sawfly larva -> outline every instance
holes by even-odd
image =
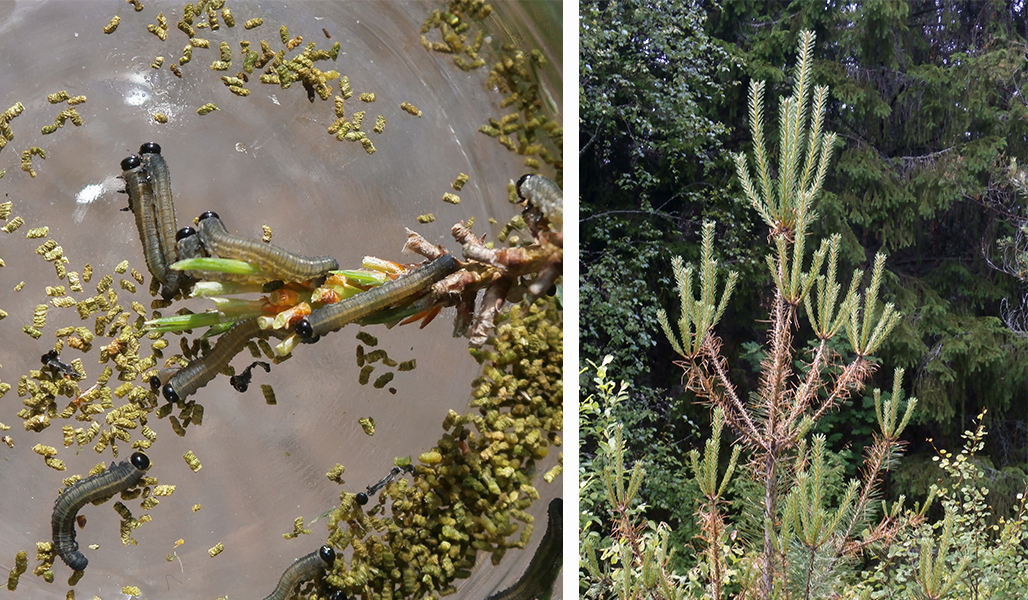
[[[339,329],[347,324],[367,316],[412,296],[458,269],[457,260],[450,253],[444,255],[402,277],[385,283],[380,286],[314,311],[295,325],[295,332],[306,341]]]
[[[212,350],[201,358],[193,360],[184,368],[174,374],[162,390],[163,396],[170,402],[175,403],[186,398],[208,383],[222,370],[226,367],[233,357],[245,348],[247,341],[262,333],[255,317],[236,323],[218,339]]]
[[[330,256],[310,257],[295,254],[275,245],[258,240],[239,237],[229,233],[216,213],[208,211],[199,217],[198,230],[201,243],[210,254],[215,254],[219,257],[244,261],[256,265],[269,279],[276,280],[300,282],[321,277],[331,271],[339,268],[338,262]]]
[[[129,199],[129,208],[133,213],[143,249],[145,261],[150,272],[155,279],[163,284],[168,281],[168,268],[161,248],[152,190],[142,158],[138,155],[132,155],[122,160],[121,165]]]
[[[529,174],[521,177],[516,184],[518,196],[527,202],[529,208],[537,209],[544,217],[558,229],[562,229],[562,191],[554,181],[542,176]]]
[[[256,367],[261,367],[266,373],[270,373],[271,367],[269,363],[261,361],[254,361],[239,374],[230,377],[230,385],[237,391],[241,393],[246,392],[252,379],[252,370]]]
[[[290,566],[283,573],[274,591],[263,600],[286,600],[290,595],[301,583],[316,578],[334,565],[335,557],[335,551],[331,546],[323,545],[318,551],[313,552],[298,559]]]
[[[153,142],[149,142],[142,145],[139,150],[149,182],[155,209],[154,216],[156,221],[159,244],[166,266],[177,261],[176,232],[177,227],[170,182],[170,172],[159,145]],[[184,275],[176,271],[168,270],[162,296],[169,300],[179,289]]]
[[[204,256],[202,247],[197,232],[194,228],[188,226],[181,229],[175,235],[176,243],[177,256],[179,260],[185,260],[193,258],[199,258]]]
[[[110,497],[117,493],[130,489],[139,483],[150,466],[150,459],[141,452],[134,452],[129,461],[113,464],[106,471],[78,481],[67,488],[56,500],[52,517],[52,532],[55,551],[70,568],[82,572],[88,564],[88,559],[78,550],[79,546],[75,539],[75,531],[74,526],[77,513],[85,504]]]

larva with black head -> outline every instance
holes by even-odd
[[[292,253],[278,246],[255,239],[243,238],[229,233],[216,213],[209,211],[199,217],[198,230],[201,243],[208,253],[223,258],[241,260],[255,265],[261,269],[270,280],[276,280],[300,282],[325,276],[328,272],[339,268],[338,262],[331,256],[309,257]]]
[[[547,512],[548,516],[547,527],[543,537],[522,577],[512,586],[489,596],[486,600],[533,600],[550,593],[562,568],[562,498],[555,498],[549,503]]]
[[[233,357],[244,349],[247,341],[261,334],[261,330],[255,317],[235,323],[230,329],[220,336],[211,351],[201,358],[193,360],[185,367],[174,374],[162,390],[165,399],[173,403],[184,399],[204,386],[226,367]]]
[[[414,474],[414,468],[410,465],[396,466],[391,468],[390,473],[374,484],[367,486],[366,492],[360,492],[355,495],[355,501],[362,506],[366,505],[369,500],[369,497],[375,494],[384,487],[393,481],[401,474],[405,472],[407,473]]]
[[[143,248],[144,258],[151,275],[165,286],[162,296],[169,300],[173,293],[167,286],[169,270],[161,245],[156,217],[152,190],[144,161],[139,155],[132,155],[122,160],[121,165],[129,199],[129,207],[134,215],[137,228]]]
[[[535,208],[551,223],[555,225],[557,229],[562,229],[562,217],[563,193],[556,183],[549,179],[539,175],[529,174],[521,177],[516,184],[516,189],[519,197],[527,202],[529,209]]]
[[[113,464],[106,471],[78,481],[71,485],[59,496],[55,502],[52,518],[52,533],[55,550],[65,563],[71,568],[77,571],[83,571],[88,564],[88,559],[78,550],[79,546],[75,539],[75,524],[77,513],[85,504],[109,497],[136,486],[143,477],[150,464],[149,458],[143,452],[134,452],[129,461]]]
[[[64,378],[76,380],[83,378],[72,366],[59,360],[59,356],[55,349],[48,352],[41,356],[41,361],[44,366],[48,367],[61,374]]]
[[[204,256],[203,249],[196,231],[193,227],[186,226],[177,232],[175,237],[176,243],[176,248],[178,260],[184,260],[194,258],[199,258]]]
[[[323,545],[318,551],[313,552],[298,559],[284,571],[274,591],[263,600],[286,600],[289,596],[301,583],[315,578],[324,573],[325,569],[332,567],[335,559],[335,551],[330,545]]]
[[[196,230],[192,227],[187,226],[179,230],[175,235],[176,252],[177,260],[183,260],[203,257],[204,253]],[[187,290],[191,289],[196,280],[189,274],[185,272],[179,272],[181,278],[179,281],[180,288]]]
[[[140,146],[140,157],[151,188],[151,195],[154,205],[154,214],[159,245],[166,265],[170,265],[179,260],[176,245],[176,230],[177,226],[170,183],[170,172],[159,145],[153,142],[147,142]],[[162,294],[166,299],[172,297],[180,288],[186,275],[180,272],[168,269],[165,285]]]
[[[270,373],[271,367],[269,363],[261,361],[254,361],[239,374],[230,377],[230,385],[237,391],[241,393],[246,392],[252,379],[252,370],[256,367],[261,367],[266,373]]]
[[[375,288],[314,311],[296,324],[295,331],[302,338],[308,341],[342,327],[417,294],[458,269],[456,258],[449,254],[445,254],[426,265],[395,280],[389,281]]]

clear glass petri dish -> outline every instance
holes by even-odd
[[[487,83],[488,67],[471,71],[456,68],[451,54],[427,51],[421,44],[421,22],[443,3],[229,2],[237,26],[196,31],[211,47],[193,49],[191,61],[177,65],[189,38],[175,27],[184,3],[145,0],[142,12],[123,2],[19,2],[0,5],[5,67],[0,72],[0,111],[21,101],[25,111],[9,123],[15,136],[0,153],[0,195],[27,224],[12,234],[0,233],[0,307],[10,315],[0,323],[0,380],[15,385],[54,344],[56,328],[93,325],[93,318],[81,321],[74,308],[50,308],[39,341],[23,333],[37,304],[49,302],[45,286],[68,285],[34,250],[51,237],[62,246],[68,269],[80,272],[88,262],[96,273],[86,292],[123,260],[150,279],[120,179],[120,162],[146,142],[158,142],[169,166],[179,228],[206,210],[216,210],[231,232],[257,237],[270,225],[274,243],[304,255],[333,255],[343,268],[358,268],[365,254],[412,264],[421,258],[401,254],[408,227],[460,254],[448,231],[455,222],[475,218],[475,230],[493,239],[519,209],[508,201],[508,184],[529,171],[524,159],[477,130],[516,109],[500,107],[504,95]],[[149,419],[159,439],[147,452],[153,464],[148,474],[177,489],[144,514],[137,501],[125,503],[136,517],[147,513],[153,518],[131,534],[137,545],[122,545],[113,501],[81,509],[88,523],[76,536],[91,563],[74,589],[79,597],[118,598],[124,586],[138,586],[146,597],[265,597],[294,559],[317,549],[325,540],[325,512],[338,505],[339,491],[358,492],[387,474],[395,457],[417,456],[438,441],[447,409],[464,412],[479,365],[469,356],[467,340],[451,337],[452,308],[426,327],[365,327],[394,361],[417,360],[416,370],[398,373],[383,389],[359,383],[354,325],[303,348],[267,374],[258,370],[248,391],[240,395],[221,375],[194,396],[205,407],[204,422],[178,437],[165,419]],[[61,425],[83,423],[57,419],[42,433],[26,432],[16,415],[22,400],[13,389],[0,402],[0,416],[15,447],[0,445],[0,567],[11,568],[18,549],[29,552],[29,571],[20,577],[19,597],[51,597],[67,590],[71,570],[57,559],[52,585],[33,575],[35,542],[50,540],[50,515],[63,478],[113,460],[111,452],[62,445]],[[340,42],[339,58],[315,64],[347,76],[354,95],[344,102],[347,119],[360,109],[376,153],[326,133],[335,118],[332,100],[310,100],[299,82],[287,88],[249,81],[250,96],[236,97],[220,80],[240,70],[239,40],[267,41],[278,51],[280,26],[325,50]],[[561,3],[496,3],[486,44],[540,48],[549,62],[537,70],[546,112],[559,121],[562,107]],[[457,581],[457,593],[484,597],[513,583],[522,574],[545,527],[546,502],[562,494],[560,481],[547,485],[535,477],[542,498],[531,507],[537,526],[527,551],[510,551],[496,567],[483,552],[470,580]],[[51,135],[40,133],[69,105],[48,103],[46,95],[62,90],[88,99],[75,107],[84,125],[67,122]],[[56,447],[68,471],[51,470],[32,449],[37,443]],[[95,350],[86,355],[66,348],[61,359],[83,358],[90,384],[101,371]],[[210,70],[222,40],[229,43],[234,61],[228,72]],[[40,146],[47,157],[33,156],[34,178],[19,168],[21,151]],[[121,304],[152,301],[142,284],[134,295],[117,286]],[[168,20],[167,41],[147,30],[161,12]],[[299,515],[312,534],[283,540]],[[346,466],[343,486],[324,477],[337,462]],[[211,302],[192,298],[171,307],[203,311]],[[191,449],[204,466],[193,474],[181,456]],[[259,384],[273,385],[278,405],[266,405]],[[375,418],[375,436],[365,435],[358,418]],[[48,226],[44,239],[24,239],[27,229]],[[101,31],[115,13],[122,19],[114,34]],[[449,186],[461,172],[470,179],[458,193]],[[370,131],[378,114],[387,120],[382,134]],[[405,101],[422,110],[420,119],[400,109]],[[259,15],[265,23],[249,31],[242,23]],[[201,117],[196,109],[211,102],[220,109]],[[232,362],[237,371],[251,361],[247,353]],[[459,194],[460,204],[442,202],[447,192]],[[207,551],[220,542],[225,550],[212,559]],[[132,450],[123,442],[118,460],[127,460]],[[169,335],[169,353],[176,351],[179,336]],[[360,102],[360,93],[375,93],[375,102]],[[421,224],[417,218],[430,212],[435,221]],[[150,67],[158,56],[165,57],[160,69]],[[425,36],[440,41],[436,29]],[[181,79],[168,68],[179,65]],[[554,176],[545,164],[538,172]]]

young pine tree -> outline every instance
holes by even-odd
[[[730,272],[720,293],[717,261],[713,257],[714,223],[704,223],[700,264],[685,266],[679,257],[672,262],[681,301],[679,317],[673,325],[664,311],[658,313],[662,327],[677,354],[688,388],[712,405],[718,422],[723,418],[746,453],[746,470],[762,488],[763,540],[751,559],[751,577],[740,597],[823,599],[840,581],[845,563],[868,545],[890,541],[898,528],[899,505],[888,508],[873,501],[882,473],[896,460],[901,446],[900,435],[909,420],[916,401],[910,400],[900,415],[902,370],[896,371],[891,397],[874,394],[879,431],[866,451],[861,475],[839,494],[841,498],[830,507],[824,436],[809,435],[817,422],[861,389],[876,367],[870,359],[900,319],[892,304],[879,305],[878,296],[886,256],[876,256],[868,284],[861,290],[864,272],[854,271],[844,296],[837,275],[840,235],[822,241],[808,254],[809,227],[818,217],[814,207],[829,167],[837,135],[823,131],[828,88],[811,86],[813,32],[802,32],[792,95],[780,101],[778,164],[775,169],[764,136],[764,82],[753,82],[750,88],[749,115],[754,144],[753,169],[744,154],[734,156],[743,192],[769,228],[767,265],[775,286],[765,360],[761,363],[759,390],[748,399],[740,397],[732,380],[715,329],[727,306],[737,278]],[[706,552],[707,594],[716,600],[724,593],[723,537],[727,526],[721,500],[725,485],[716,486],[716,458],[713,466],[694,461],[697,478],[707,478],[699,513]],[[800,319],[807,319],[816,338],[812,354],[802,356],[809,368],[794,371]],[[847,340],[853,356],[844,360],[830,344],[839,335]]]

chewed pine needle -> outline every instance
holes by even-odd
[[[194,258],[178,261],[172,264],[170,268],[177,271],[205,271],[231,274],[235,275],[258,276],[262,274],[261,268],[244,261],[232,259],[212,258],[204,257],[202,258]]]

